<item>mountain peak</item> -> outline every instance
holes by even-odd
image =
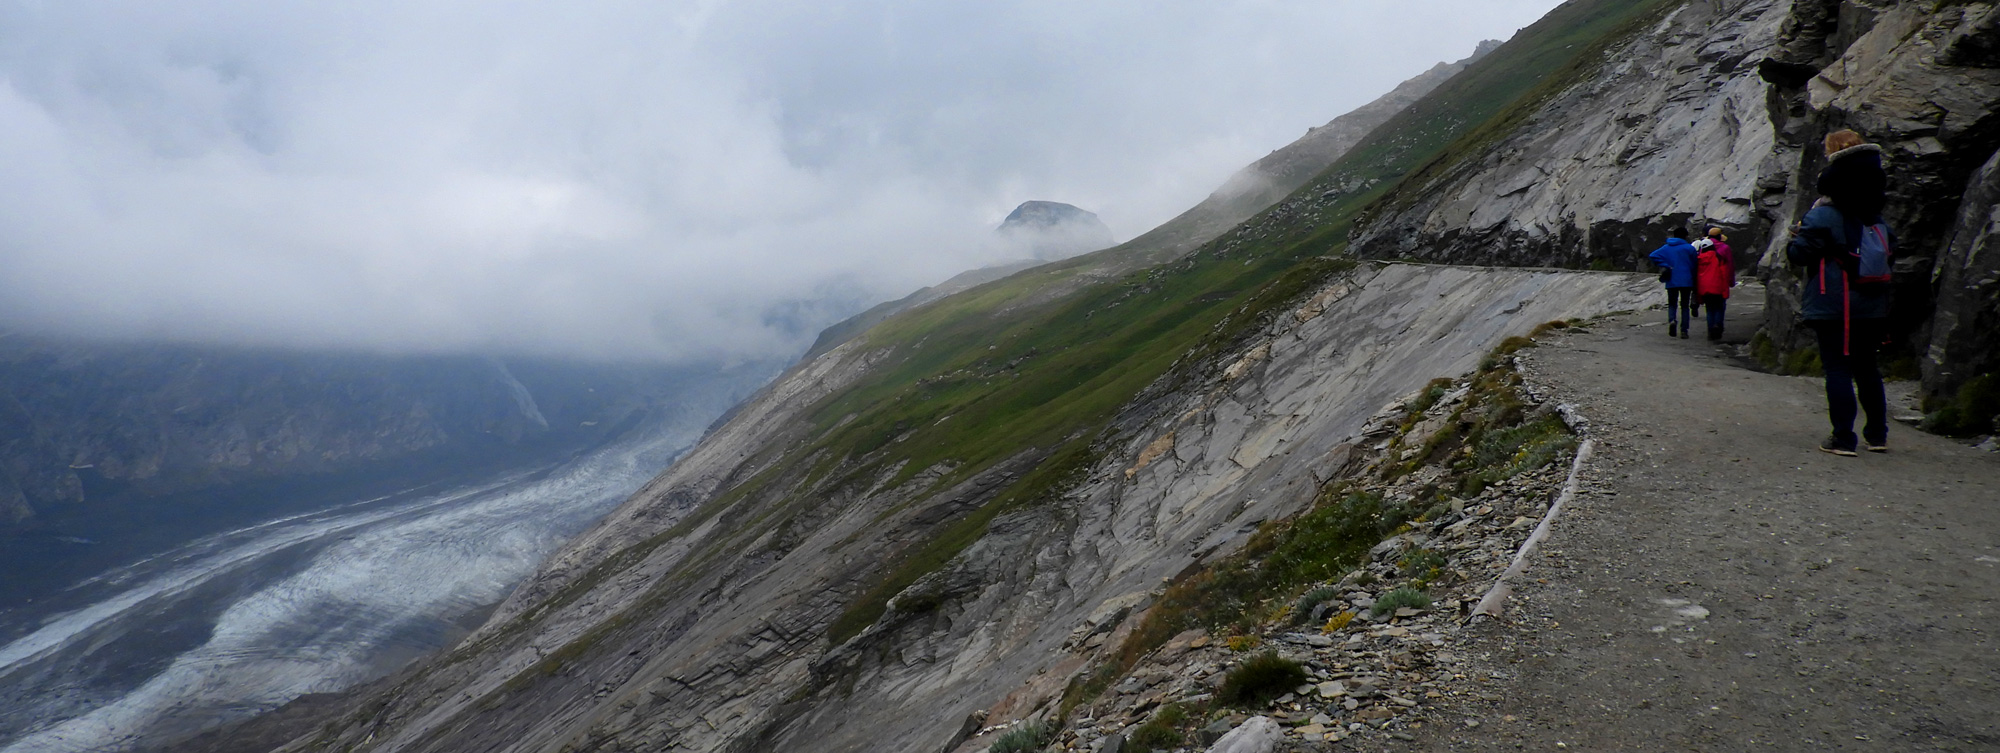
[[[1109,228],[1094,213],[1066,203],[1032,200],[1023,203],[1010,213],[995,231],[1004,241],[1023,247],[1026,252],[1037,258],[1058,259],[1108,247],[1116,243]]]

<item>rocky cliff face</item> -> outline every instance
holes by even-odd
[[[821,357],[755,401],[698,450],[556,560],[465,647],[381,696],[378,714],[333,736],[300,741],[299,750],[338,747],[372,734],[371,750],[533,750],[633,748],[687,750],[937,750],[958,736],[958,721],[1014,692],[1009,707],[1023,714],[1050,703],[1087,662],[1112,648],[1088,638],[1123,623],[1165,579],[1197,559],[1235,547],[1262,521],[1292,514],[1342,466],[1350,441],[1381,405],[1437,376],[1465,371],[1492,345],[1539,322],[1631,308],[1651,292],[1644,276],[1389,265],[1362,268],[1313,292],[1195,382],[1135,403],[1117,419],[1119,441],[1085,458],[1023,456],[944,489],[929,488],[938,470],[910,477],[764,479],[784,454],[815,451],[800,433],[799,411],[872,365],[859,341]],[[898,593],[860,633],[833,646],[824,639],[859,581],[896,547],[984,504],[1037,463],[1068,464],[1075,489],[1002,512],[970,547]],[[787,481],[810,485],[809,506],[794,506]],[[734,500],[708,518],[693,511],[714,500]]]
[[[1261,212],[1235,208],[1236,188],[1121,248],[1043,267],[907,310],[795,369],[515,594],[488,625],[452,653],[404,673],[289,749],[393,751],[507,750],[977,750],[968,737],[984,723],[1061,714],[1058,698],[1111,667],[1169,581],[1241,549],[1261,524],[1299,513],[1348,467],[1371,415],[1431,379],[1464,373],[1498,342],[1542,322],[1644,306],[1658,295],[1650,275],[1363,263],[1327,258],[1347,249],[1366,256],[1522,266],[1635,266],[1669,224],[1724,224],[1753,255],[1802,207],[1791,186],[1809,171],[1807,101],[1765,78],[1790,76],[1800,92],[1831,58],[1850,54],[1902,6],[1753,0],[1634,3],[1576,0],[1389,118]],[[1904,8],[1937,40],[1985,19],[1990,3]],[[1986,244],[1990,211],[1948,210],[1971,256]],[[1954,54],[1978,60],[1984,47],[1965,41]],[[1975,321],[1988,310],[1968,304],[1952,315]]]
[[[1990,166],[2000,146],[2000,61],[1993,52],[2000,35],[2000,7],[1992,3],[1832,2],[1798,2],[1769,71],[1774,114],[1795,159],[1789,170],[1787,220],[1803,214],[1813,180],[1826,161],[1816,144],[1830,130],[1851,127],[1884,147],[1891,188],[1884,216],[1901,234],[1902,256],[1897,265],[1897,330],[1903,346],[1918,357],[1925,388],[1934,399],[1948,397],[1975,378],[2000,368],[2000,330],[1991,325],[2000,309],[2000,261],[1988,252],[1996,198]],[[1774,289],[1768,330],[1781,346],[1799,347],[1808,339],[1795,325],[1794,277],[1768,252],[1764,272]]]
[[[1992,282],[1999,270],[1983,249],[1994,203],[1982,171],[2000,145],[2000,72],[1993,53],[2000,16],[1994,4],[1829,0],[1729,0],[1662,4],[1656,18],[1547,91],[1520,104],[1518,121],[1472,142],[1372,209],[1354,235],[1354,249],[1363,256],[1469,263],[1640,269],[1671,226],[1722,226],[1731,234],[1745,267],[1761,258],[1760,274],[1773,288],[1766,329],[1779,350],[1805,347],[1811,339],[1797,327],[1793,277],[1781,259],[1788,228],[1816,199],[1812,185],[1825,160],[1817,144],[1830,130],[1853,128],[1886,147],[1892,188],[1887,216],[1903,236],[1904,258],[1899,267],[1897,327],[1908,353],[1917,354],[1928,393],[1943,398],[1995,366],[1995,328],[1977,326],[2000,310]]]
[[[1775,47],[1791,6],[1782,0],[1664,3],[1639,32],[1623,38],[1554,83],[1563,87],[1524,104],[1518,125],[1432,172],[1422,185],[1409,186],[1364,219],[1353,240],[1357,254],[1383,258],[1413,258],[1441,262],[1639,269],[1670,226],[1720,225],[1729,229],[1739,247],[1760,248],[1784,199],[1784,181],[1793,154],[1780,151],[1767,106],[1767,86],[1758,76],[1755,63]]]

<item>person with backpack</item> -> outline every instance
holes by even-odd
[[[1711,227],[1706,238],[1697,242],[1696,273],[1696,296],[1698,305],[1705,309],[1707,326],[1707,340],[1719,342],[1722,338],[1727,301],[1735,282],[1735,270],[1732,251],[1721,229]]]
[[[1879,216],[1886,201],[1886,174],[1883,167],[1881,146],[1869,143],[1854,130],[1839,130],[1825,137],[1823,146],[1829,161],[1817,178],[1816,189],[1822,197],[1817,204],[1831,204],[1850,217],[1865,219]]]
[[[1687,339],[1694,300],[1696,264],[1696,249],[1687,241],[1687,230],[1677,227],[1672,229],[1665,244],[1649,254],[1649,258],[1662,268],[1660,279],[1665,285],[1668,296],[1668,335]]]
[[[1880,172],[1880,147],[1869,150],[1851,130],[1828,135],[1824,145],[1832,162],[1817,183],[1827,200],[1817,204],[1795,228],[1786,248],[1787,260],[1802,271],[1801,316],[1817,336],[1832,432],[1820,445],[1820,450],[1842,456],[1855,456],[1858,443],[1875,452],[1887,452],[1886,398],[1876,358],[1878,347],[1886,338],[1896,237],[1880,216],[1886,181],[1872,178],[1869,171]],[[1866,421],[1858,439],[1853,430],[1857,400]]]

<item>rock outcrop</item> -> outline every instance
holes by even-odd
[[[852,585],[895,545],[988,500],[1006,478],[1031,470],[1032,454],[946,489],[927,490],[929,476],[804,480],[818,489],[809,508],[789,508],[761,476],[785,452],[811,452],[796,413],[867,368],[870,356],[859,341],[837,349],[773,386],[691,455],[555,561],[459,651],[401,680],[370,714],[296,745],[303,751],[374,738],[369,750],[553,750],[568,746],[711,750],[935,750],[956,734],[960,720],[1018,688],[1009,708],[1022,717],[1052,701],[1089,658],[1112,647],[1089,637],[1124,626],[1162,581],[1194,561],[1238,546],[1261,522],[1291,514],[1340,468],[1348,444],[1380,406],[1435,376],[1467,371],[1490,346],[1537,323],[1634,307],[1651,291],[1645,276],[1388,265],[1363,268],[1303,297],[1244,350],[1215,363],[1201,383],[1134,404],[1117,422],[1127,440],[1077,471],[1079,486],[1059,498],[1004,513],[966,550],[895,596],[879,619],[839,646],[823,642]],[[710,518],[690,514],[717,498],[737,500]]]
[[[1668,225],[1725,225],[1752,262],[1804,207],[1816,135],[1837,122],[1901,134],[1922,128],[1867,120],[1894,102],[1930,103],[1928,135],[1885,139],[1900,153],[1936,145],[1957,155],[1898,193],[1918,227],[1912,198],[1992,181],[1972,146],[1994,131],[1977,111],[1992,3],[1574,1],[1410,107],[1309,171],[1334,137],[1255,169],[1299,182],[1244,180],[1152,233],[1087,258],[1035,268],[965,296],[914,308],[805,362],[738,412],[694,452],[556,558],[455,652],[404,672],[290,750],[442,751],[681,750],[976,750],[986,733],[1062,720],[1064,691],[1100,681],[1178,579],[1250,547],[1261,526],[1305,511],[1356,463],[1424,466],[1435,452],[1476,458],[1483,448],[1451,433],[1461,413],[1406,415],[1419,446],[1377,445],[1382,406],[1433,379],[1469,372],[1496,345],[1541,323],[1645,306],[1658,298],[1651,276],[1520,267],[1637,267]],[[1933,327],[1941,363],[1976,362],[1977,337],[1953,339],[1983,320],[1990,215],[1953,200],[1925,210],[1958,230],[1910,230],[1962,253],[1949,330]],[[1084,333],[1136,309],[1145,334],[1104,325],[1105,339],[1151,359],[1139,386],[1092,403],[1075,394],[1131,360],[1064,359],[1104,343],[1042,338],[1051,326]],[[1394,624],[1363,636],[1391,656],[1359,656],[1303,636],[1318,683],[1380,658],[1408,670],[1410,629]],[[1478,522],[1434,533],[1449,558],[1489,564],[1503,555],[1507,537]],[[1423,682],[1369,663],[1368,722],[1394,717]],[[1488,495],[1467,519],[1534,510],[1538,477]],[[1332,258],[1351,219],[1354,254],[1514,268],[1346,262]],[[1386,490],[1446,503],[1478,484],[1439,486],[1417,479]],[[1112,704],[1091,720],[1110,730],[1146,710]],[[1069,729],[1061,744],[1110,747],[1125,738]],[[1105,416],[1069,425],[1048,414],[1056,404]],[[948,439],[973,460],[908,447]],[[1177,684],[1125,676],[1134,696]],[[1227,273],[1262,265],[1287,271],[1253,279]],[[1235,314],[1207,319],[1200,305],[1219,300]],[[1518,401],[1490,408],[1498,416],[1529,409]],[[1422,627],[1435,618],[1387,612]],[[1007,409],[1016,423],[980,422]]]
[[[1641,30],[1604,50],[1543,101],[1516,104],[1529,111],[1517,126],[1383,203],[1359,225],[1352,244],[1356,254],[1376,258],[1411,258],[1437,262],[1640,269],[1670,226],[1720,225],[1729,229],[1738,247],[1761,248],[1782,201],[1788,155],[1780,151],[1756,62],[1775,47],[1791,6],[1781,0],[1675,3]]]
[[[1836,0],[1728,0],[1662,4],[1662,15],[1538,98],[1517,103],[1519,121],[1428,170],[1361,218],[1352,243],[1357,255],[1459,263],[1640,269],[1670,227],[1723,226],[1732,236],[1742,270],[1754,268],[1772,289],[1765,330],[1779,351],[1808,347],[1812,339],[1796,323],[1796,278],[1785,267],[1782,251],[1790,227],[1814,201],[1813,183],[1826,161],[1818,145],[1826,132],[1852,127],[1885,147],[1891,183],[1887,217],[1903,238],[1895,317],[1899,351],[1916,357],[1928,395],[1940,400],[1993,369],[2000,342],[1984,322],[2000,307],[1991,281],[2000,270],[1980,253],[1994,204],[1987,165],[2000,145],[2000,69],[1994,60],[2000,7],[1988,2],[1950,3]]]
[[[1843,2],[1798,2],[1778,54],[1784,70],[1815,71],[1809,76],[1770,75],[1774,114],[1793,159],[1787,170],[1785,219],[1800,217],[1813,198],[1813,181],[1826,162],[1818,141],[1831,130],[1850,127],[1883,146],[1891,185],[1884,217],[1900,232],[1901,252],[1897,265],[1895,331],[1902,350],[1917,356],[1926,392],[1935,398],[1949,397],[1974,378],[2000,369],[2000,331],[1992,325],[2000,300],[1994,280],[2000,265],[1986,249],[1997,199],[1991,165],[2000,146],[2000,65],[1993,56],[2000,6],[1993,3]],[[1783,237],[1773,238],[1762,272],[1773,290],[1766,329],[1779,348],[1803,348],[1811,338],[1796,326],[1796,279],[1780,260]]]

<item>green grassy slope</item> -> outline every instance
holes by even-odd
[[[1307,186],[1262,214],[1178,260],[1127,272],[1149,249],[1131,244],[1032,270],[900,313],[863,334],[863,346],[888,352],[870,375],[813,407],[807,446],[764,448],[767,469],[716,498],[676,529],[624,553],[555,597],[558,603],[704,520],[722,515],[733,530],[708,542],[686,567],[700,568],[847,489],[867,488],[892,470],[894,483],[909,482],[927,469],[945,471],[928,485],[935,492],[1014,457],[1048,457],[985,505],[889,559],[828,631],[834,644],[853,637],[883,614],[888,599],[977,540],[994,517],[1008,508],[1039,503],[1066,488],[1093,460],[1113,418],[1151,384],[1165,390],[1199,377],[1213,356],[1228,351],[1291,301],[1344,267],[1345,238],[1359,211],[1394,194],[1407,175],[1427,175],[1519,122],[1534,104],[1597,67],[1607,46],[1652,18],[1670,0],[1571,0],[1380,128]]]
[[[830,467],[857,464],[872,471],[901,462],[903,477],[940,463],[956,464],[941,486],[1024,450],[1088,444],[1147,385],[1168,376],[1176,361],[1193,364],[1255,329],[1265,317],[1342,266],[1324,259],[1341,252],[1356,211],[1385,196],[1409,173],[1426,174],[1517,125],[1534,105],[1598,66],[1605,47],[1651,20],[1666,1],[1581,0],[1564,5],[1388,123],[1292,198],[1182,260],[1127,275],[1042,306],[1013,307],[1056,277],[1085,269],[1091,259],[1016,276],[896,317],[866,335],[869,346],[895,348],[896,356],[872,378],[820,406],[813,419],[822,427],[820,462]],[[879,617],[885,600],[977,538],[976,531],[962,531],[893,567],[830,631],[838,643]],[[1054,485],[1044,474],[1028,476],[967,524],[981,529],[1001,505],[1032,503]],[[1347,186],[1364,187],[1327,197],[1323,194]]]

